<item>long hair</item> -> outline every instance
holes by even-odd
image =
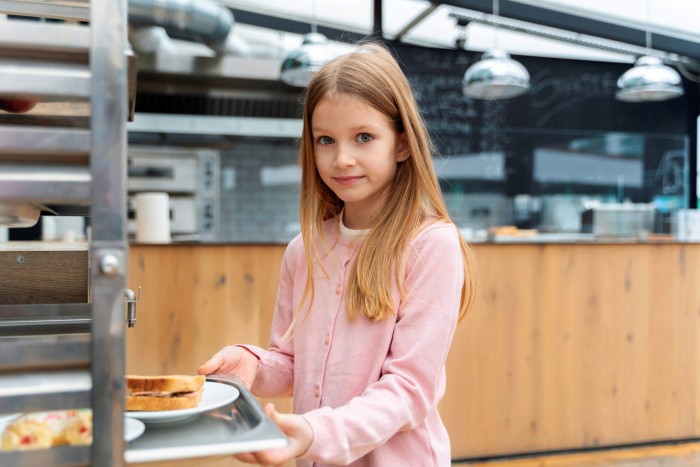
[[[366,238],[360,247],[351,271],[346,292],[347,314],[352,320],[359,311],[372,320],[381,320],[396,312],[392,298],[392,285],[396,284],[402,300],[406,299],[402,270],[408,245],[426,220],[451,222],[439,186],[432,163],[433,147],[406,77],[390,52],[378,44],[364,43],[352,52],[332,60],[314,75],[306,92],[303,116],[303,129],[299,153],[302,175],[300,209],[300,222],[308,269],[306,285],[299,307],[285,337],[291,337],[303,304],[308,299],[307,316],[314,299],[314,259],[319,259],[318,242],[323,241],[321,226],[324,221],[341,213],[344,204],[322,180],[316,167],[311,121],[316,106],[325,97],[357,99],[379,111],[393,123],[396,133],[405,135],[410,156],[399,164],[387,200]],[[474,262],[472,250],[460,236],[465,278],[462,288],[459,316],[461,321],[473,304],[475,295]]]

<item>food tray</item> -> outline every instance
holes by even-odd
[[[230,404],[201,414],[194,418],[166,424],[147,425],[145,433],[140,437],[129,443],[125,455],[125,462],[130,463],[149,462],[251,452],[282,447],[287,444],[287,439],[278,427],[267,416],[259,403],[237,376],[223,375],[207,375],[208,381],[232,385],[240,391],[240,396]]]

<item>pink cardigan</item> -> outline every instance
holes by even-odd
[[[381,322],[372,322],[361,314],[351,321],[346,317],[345,288],[352,261],[360,242],[340,233],[336,217],[324,223],[325,237],[331,251],[319,250],[322,266],[330,277],[325,277],[320,267],[315,265],[315,299],[310,314],[291,341],[282,340],[303,293],[307,271],[303,242],[299,235],[289,243],[283,260],[276,308],[271,331],[271,344],[268,350],[253,346],[244,346],[260,359],[260,367],[251,391],[259,397],[277,397],[294,393],[294,413],[303,414],[313,428],[314,439],[309,449],[297,462],[298,466],[344,465],[386,467],[405,467],[450,466],[450,439],[436,408],[445,391],[446,378],[444,365],[457,322],[463,278],[463,265],[457,230],[452,224],[441,223],[430,225],[418,234],[409,247],[404,277],[407,300],[400,303],[398,290],[393,286],[398,313]]]

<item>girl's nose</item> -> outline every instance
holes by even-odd
[[[342,168],[349,167],[355,165],[355,159],[352,154],[347,148],[339,147],[335,159],[335,164],[337,168]]]

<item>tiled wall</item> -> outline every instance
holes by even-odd
[[[239,142],[235,148],[222,150],[221,155],[221,221],[220,240],[224,242],[247,243],[286,243],[299,233],[298,215],[299,205],[300,172],[297,166],[297,142],[292,140]],[[508,198],[500,194],[451,192],[445,194],[445,200],[449,211],[459,228],[485,229],[493,225],[507,224],[512,217],[512,204]]]
[[[247,243],[286,243],[299,233],[298,218],[300,177],[297,166],[297,142],[288,140],[282,140],[278,142],[252,143],[242,142],[234,148],[222,151],[220,160],[222,177],[221,190],[221,240],[226,242]]]

